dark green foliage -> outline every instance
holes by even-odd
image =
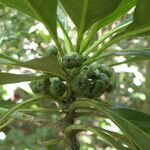
[[[82,65],[83,61],[83,60],[82,56],[76,53],[72,53],[74,54],[64,56],[62,62],[62,66],[65,68],[70,69],[74,68],[79,67]]]
[[[57,98],[58,98],[64,95],[64,94],[66,90],[66,85],[60,80],[54,80],[51,84],[49,88],[50,92],[51,95]]]
[[[0,13],[2,20],[0,25],[2,34],[0,37],[1,53],[6,55],[0,54],[1,73],[0,74],[2,84],[7,84],[27,81],[31,81],[30,86],[32,90],[36,95],[32,98],[26,101],[26,95],[31,96],[26,91],[18,95],[18,89],[15,90],[12,101],[14,103],[18,96],[23,102],[9,109],[5,109],[3,102],[0,111],[0,129],[9,124],[10,119],[22,120],[18,124],[20,129],[17,141],[15,137],[16,132],[11,133],[15,143],[11,142],[7,134],[7,148],[2,147],[1,149],[39,149],[43,150],[48,149],[65,149],[74,150],[83,149],[82,145],[82,136],[80,142],[76,137],[78,132],[83,131],[90,131],[100,137],[101,141],[105,142],[119,150],[130,149],[148,150],[150,147],[149,143],[150,137],[148,133],[150,120],[145,120],[141,119],[144,115],[137,117],[141,113],[132,113],[129,110],[117,109],[111,105],[120,99],[123,100],[121,105],[129,106],[127,94],[137,97],[137,96],[144,100],[149,96],[148,94],[142,95],[142,89],[139,93],[135,93],[137,87],[133,88],[127,83],[122,85],[116,93],[120,93],[119,99],[116,99],[115,92],[111,95],[108,94],[100,98],[99,97],[106,92],[111,93],[116,87],[116,80],[114,80],[113,69],[106,65],[115,66],[117,59],[108,60],[111,56],[125,56],[125,62],[130,62],[140,60],[149,59],[149,48],[142,50],[141,48],[133,50],[132,48],[128,50],[129,46],[122,47],[118,49],[114,46],[110,52],[108,51],[112,45],[122,40],[136,35],[140,36],[145,35],[149,35],[150,27],[150,13],[146,10],[150,9],[149,0],[59,0],[45,0],[44,2],[40,0],[0,0],[0,3],[16,9],[35,19],[24,19],[24,16],[15,19],[18,13],[11,12],[8,19],[4,16],[10,12]],[[21,67],[36,70],[35,74],[41,73],[46,75],[39,76],[29,75],[20,75],[5,73],[11,71],[12,66],[13,69]],[[39,127],[50,128],[55,128],[58,132],[53,134],[54,129],[50,130],[41,130],[39,135],[34,128],[30,130],[24,121],[30,122]],[[107,118],[110,119],[119,127],[121,132],[110,132],[102,128],[106,125],[112,127],[111,123],[107,123]],[[36,29],[39,24],[38,20],[43,23],[49,34],[40,27]],[[89,145],[99,149],[96,142],[90,142]],[[68,16],[74,22],[74,28],[68,21]],[[150,85],[146,80],[146,94]],[[63,36],[56,32],[58,28],[62,31]],[[124,77],[119,75],[118,80],[124,81]],[[28,135],[33,133],[38,135],[30,138]],[[25,135],[28,138],[23,141],[20,137]],[[100,30],[102,31],[100,36],[95,34]],[[99,144],[102,148],[107,149],[102,143]],[[27,128],[25,132],[21,132],[22,128]],[[93,116],[87,120],[85,115],[90,116]],[[12,130],[15,124],[7,129]],[[131,14],[126,13],[132,8]],[[47,146],[54,143],[54,147]],[[127,90],[124,95],[122,90]],[[78,118],[79,124],[75,123]],[[95,123],[99,125],[94,128]],[[13,29],[12,34],[8,33]],[[29,145],[36,145],[36,148]],[[101,115],[99,120],[97,115]],[[138,117],[138,121],[133,119]],[[84,149],[89,149],[89,147],[84,147]],[[22,20],[21,24],[17,23]],[[29,27],[26,26],[26,21]],[[30,20],[31,24],[27,21]],[[91,119],[93,123],[90,123]],[[50,141],[46,140],[53,139]],[[41,101],[37,103],[34,102]]]

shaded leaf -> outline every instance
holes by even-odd
[[[125,134],[129,136],[140,149],[141,150],[143,150],[150,149],[150,145],[149,144],[150,140],[150,136],[145,132],[144,132],[134,124],[122,116],[118,114],[112,110],[111,109],[107,109],[106,112],[111,118],[122,130]]]
[[[0,54],[0,64],[15,64],[17,61],[18,63],[18,61],[10,57],[3,54]]]
[[[60,64],[58,61],[57,56],[52,54],[49,55],[41,58],[38,58],[24,62],[22,62],[18,65],[20,66],[32,69],[37,70],[48,73],[50,73],[57,76],[64,78],[64,76],[65,76]]]
[[[136,5],[137,0],[122,0],[118,7],[109,15],[104,18],[97,23],[95,25],[94,31],[95,33],[101,28],[111,23],[122,16],[126,14],[125,13],[129,11],[132,7]]]
[[[73,109],[82,107],[86,107],[85,106],[90,108],[92,107],[99,112],[99,111],[103,113],[109,117],[124,133],[126,135],[138,146],[140,150],[146,150],[150,149],[149,140],[150,142],[150,135],[145,132],[139,128],[139,127],[135,125],[137,124],[133,124],[130,120],[128,120],[124,117],[117,113],[113,110],[113,107],[107,106],[107,103],[103,105],[104,102],[94,101],[96,100],[84,99],[80,98],[80,99],[72,104],[69,109]]]
[[[49,73],[53,75],[58,76],[64,79],[65,77],[65,73],[64,73],[58,60],[56,55],[54,54],[48,54],[50,55],[40,58],[38,58],[23,62],[20,62],[15,60],[11,61],[11,58],[7,59],[3,58],[1,59],[0,57],[0,64],[5,65],[9,65],[21,67],[24,67],[32,69],[41,71],[47,73]]]
[[[67,12],[72,20],[75,24],[78,29],[81,28],[82,25],[84,29],[83,29],[84,31],[88,28],[93,24],[100,20],[109,15],[117,8],[121,1],[121,0],[87,0],[60,0],[64,7]],[[83,13],[85,13],[85,14],[84,18],[83,17]],[[83,23],[83,19],[84,20],[84,25],[81,23]],[[86,11],[85,8],[87,5],[87,7]],[[86,12],[82,12],[84,11],[84,9]]]
[[[134,110],[129,109],[125,108],[113,108],[114,111],[121,116],[125,118],[134,124],[142,130],[147,133],[150,134],[150,115]]]
[[[79,125],[71,125],[66,128],[66,132],[69,132],[73,130],[81,130],[90,131],[99,136],[104,140],[104,142],[108,143],[108,144],[113,146],[119,150],[125,150],[129,149],[127,148],[120,144],[123,144],[121,143],[120,143],[113,138],[109,135],[104,132],[99,128],[93,126]]]
[[[22,75],[7,73],[0,73],[0,85],[13,83],[22,82],[36,80],[40,79],[44,79],[49,78],[49,75],[42,75],[38,76],[31,74],[33,75],[21,74]]]
[[[136,8],[134,12],[134,19],[132,24],[123,32],[115,36],[113,40],[118,39],[122,39],[127,38],[133,36],[138,36],[149,35],[150,27],[150,19],[149,21],[150,15],[150,11],[148,11],[150,8],[150,1],[148,0],[139,0],[137,4]]]
[[[4,114],[0,120],[0,125],[4,123],[5,122],[7,118],[9,118],[11,114],[21,108],[23,108],[28,105],[28,106],[34,103],[42,100],[48,99],[51,97],[47,96],[37,96],[35,97],[30,99],[16,105],[10,109]]]

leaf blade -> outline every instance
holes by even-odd
[[[22,82],[30,81],[35,80],[42,79],[46,79],[50,77],[49,75],[43,75],[37,76],[33,74],[28,75],[30,74],[19,74],[5,73],[0,73],[0,85],[8,84]]]
[[[113,1],[105,0],[89,0],[88,4],[88,8],[85,20],[84,30],[88,29],[91,25],[95,23],[106,16],[112,13],[117,7],[120,4],[121,0],[111,0]],[[77,1],[71,0],[61,0],[61,2],[64,7],[75,24],[78,29],[80,29],[80,27],[82,15],[81,16],[83,8],[85,6],[84,2],[86,1],[76,0]]]

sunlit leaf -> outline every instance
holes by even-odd
[[[142,48],[140,49],[135,49],[123,50],[111,52],[108,54],[101,56],[103,57],[118,56],[137,56],[145,58],[150,58],[150,49],[148,48]]]

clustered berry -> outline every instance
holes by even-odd
[[[100,96],[105,92],[111,92],[113,91],[115,87],[115,83],[112,83],[111,78],[113,74],[113,72],[110,68],[105,65],[90,65],[88,66],[84,66],[81,70],[79,74],[75,77],[73,78],[72,83],[72,88],[73,92],[79,96],[81,96],[89,98],[96,98]]]
[[[64,56],[62,60],[62,67],[68,71],[72,72],[71,77],[71,90],[75,97],[97,98],[106,92],[112,92],[115,88],[115,84],[112,79],[113,72],[112,68],[108,67],[107,65],[96,63],[86,66],[82,66],[84,59],[82,56],[76,53],[72,53],[74,54]],[[48,79],[33,81],[29,84],[32,90],[35,94],[46,94],[51,95],[56,98],[60,98],[64,96],[66,92],[67,88],[67,86],[65,82],[57,78],[58,79]],[[79,73],[75,73],[77,67],[81,67]]]

